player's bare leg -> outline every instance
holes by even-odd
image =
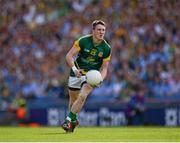
[[[70,90],[69,91],[69,109],[71,112],[71,108],[73,104],[77,99],[79,95],[80,91],[81,90],[74,90],[76,91]]]
[[[71,112],[75,114],[79,112],[80,112],[80,111],[82,108],[86,100],[86,99],[92,90],[93,89],[90,85],[86,84],[84,84],[77,99],[74,103],[71,108]]]
[[[67,120],[62,124],[62,128],[67,132],[73,132],[75,127],[78,126],[79,123],[77,119],[76,118],[76,114],[74,114],[73,120],[69,120],[65,119]],[[80,91],[80,90],[75,91],[71,90],[69,90],[69,111],[71,111],[71,108],[74,103],[77,99],[79,95]],[[72,113],[70,113],[69,115],[71,118],[72,114]],[[68,119],[70,118],[68,117],[67,117]]]
[[[63,129],[67,132],[73,132],[75,127],[79,124],[78,120],[76,118],[76,113],[80,112],[80,111],[82,108],[85,102],[87,97],[92,90],[93,89],[90,85],[86,84],[84,84],[78,96],[75,96],[78,98],[74,98],[76,97],[70,99],[71,103],[69,104],[70,112],[66,119],[66,120],[62,125]],[[73,93],[74,94],[76,94],[78,92],[71,92],[70,96],[71,98]]]

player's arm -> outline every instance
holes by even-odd
[[[101,67],[101,72],[100,70],[103,80],[106,78],[108,69],[109,61],[103,61],[103,63]]]
[[[69,51],[66,56],[66,61],[69,67],[72,68],[73,71],[77,77],[80,77],[81,76],[81,72],[79,68],[78,70],[74,63],[74,58],[73,57],[79,53],[79,50],[75,47],[73,46]]]
[[[103,64],[102,62],[101,70],[100,70],[103,80],[105,79],[107,75],[108,67],[111,56],[111,50],[110,48],[107,55],[103,60]]]
[[[69,67],[72,68],[74,66],[75,66],[73,57],[78,54],[79,51],[75,48],[73,46],[69,51],[66,56],[66,61]]]

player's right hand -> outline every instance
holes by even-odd
[[[82,75],[82,73],[80,69],[79,69],[74,72],[76,76],[76,77],[80,78]]]

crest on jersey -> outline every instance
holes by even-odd
[[[99,52],[98,57],[102,58],[101,57],[103,56],[103,52]]]

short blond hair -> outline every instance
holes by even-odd
[[[105,22],[101,20],[94,20],[92,23],[92,29],[96,29],[94,28],[99,24],[105,26],[106,26]]]

